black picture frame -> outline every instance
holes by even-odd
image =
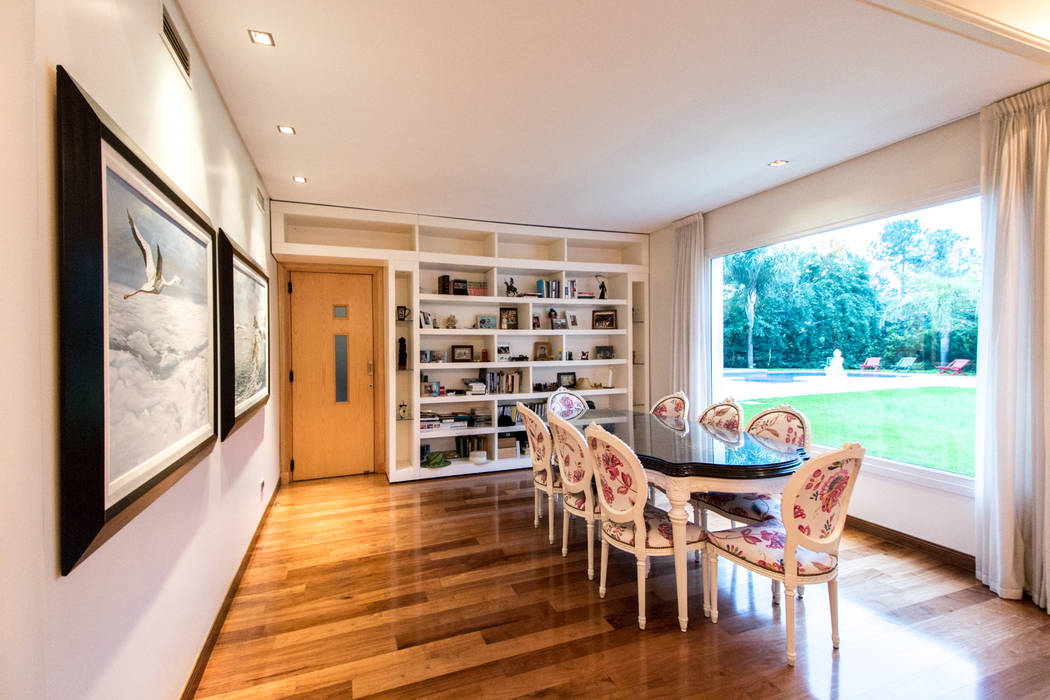
[[[596,359],[601,360],[615,359],[615,348],[611,345],[600,345],[594,347],[594,355]]]
[[[58,234],[59,375],[59,569],[64,576],[198,462],[193,461],[215,443],[218,411],[217,377],[218,373],[215,261],[215,234],[210,220],[179,190],[87,95],[61,65],[57,67],[57,83],[59,219]],[[159,453],[155,464],[115,491],[108,475],[107,355],[109,351],[106,309],[108,301],[104,186],[108,162],[119,162],[135,173],[137,181],[191,229],[204,248],[206,279],[201,288],[207,298],[209,346],[204,352],[209,395],[203,400],[207,418],[172,454]],[[161,268],[158,248],[157,273]]]
[[[236,242],[220,228],[218,232],[216,248],[218,295],[218,315],[220,366],[219,379],[219,438],[224,440],[268,401],[270,390],[269,342],[270,332],[269,279],[264,270],[244,252]],[[235,281],[238,265],[241,273],[248,277],[255,276],[261,284],[266,302],[265,328],[255,327],[256,336],[264,343],[261,351],[265,360],[265,371],[261,372],[264,382],[264,391],[258,391],[238,402],[236,384],[237,371],[236,362],[236,338],[238,326],[245,327],[244,319],[237,319]]]
[[[518,321],[518,311],[517,307],[500,307],[499,312],[499,329],[504,330],[514,330],[519,328]]]
[[[557,383],[560,387],[569,388],[574,388],[576,383],[576,374],[573,370],[569,372],[558,372],[556,376]]]
[[[612,309],[606,310],[592,310],[592,329],[617,329],[617,310]]]
[[[474,347],[471,345],[451,345],[451,362],[474,362]]]

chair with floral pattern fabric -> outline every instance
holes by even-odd
[[[548,417],[554,452],[562,485],[563,527],[562,556],[567,556],[568,533],[570,518],[574,516],[584,519],[587,525],[588,563],[587,575],[589,580],[594,579],[594,559],[595,521],[600,519],[601,513],[594,488],[593,465],[587,441],[577,428],[553,412]]]
[[[713,404],[704,409],[698,417],[698,422],[732,430],[739,430],[743,420],[743,412],[739,404],[730,396],[721,401]]]
[[[711,620],[716,623],[718,589],[717,568],[718,558],[723,557],[751,571],[764,575],[785,586],[787,659],[789,665],[795,664],[794,623],[794,591],[800,585],[828,583],[833,647],[839,647],[837,603],[838,550],[850,498],[858,476],[865,451],[859,444],[846,444],[842,448],[808,461],[791,477],[783,493],[783,521],[774,520],[708,533],[705,549],[708,592],[704,599],[709,599]]]
[[[594,422],[585,431],[593,463],[598,499],[602,514],[602,541],[599,595],[605,596],[609,546],[634,554],[637,568],[638,606],[638,622],[640,629],[645,629],[645,585],[647,569],[647,558],[653,556],[674,556],[672,524],[668,513],[651,506],[647,499],[647,478],[639,459],[627,444]],[[694,523],[686,523],[686,551],[704,548],[703,534]]]
[[[552,467],[553,453],[552,439],[546,426],[536,413],[520,402],[516,402],[516,407],[525,427],[529,445],[529,453],[533,468],[534,484],[534,527],[538,528],[541,511],[541,492],[546,494],[548,502],[549,536],[550,544],[554,544],[554,496],[563,492],[559,471]]]
[[[688,399],[684,392],[678,391],[660,399],[652,406],[650,413],[664,424],[676,431],[683,431],[687,429],[688,410],[689,406]]]
[[[547,408],[548,415],[555,414],[566,420],[572,420],[581,417],[588,409],[587,403],[583,396],[574,391],[564,388],[559,388],[548,397]]]

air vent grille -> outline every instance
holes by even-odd
[[[173,56],[188,78],[191,72],[190,56],[186,46],[179,34],[168,12],[166,7],[162,7],[162,30],[163,36]]]

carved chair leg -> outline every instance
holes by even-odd
[[[786,652],[788,665],[794,666],[795,662],[795,596],[795,591],[791,584],[785,581],[785,593],[784,597],[786,610]]]
[[[567,547],[570,521],[571,517],[568,511],[563,509],[563,526],[562,556],[567,557]]]
[[[540,491],[534,488],[534,528],[539,528],[540,508],[541,508],[540,503]]]
[[[838,614],[837,587],[837,579],[832,579],[828,581],[828,587],[830,607],[831,621],[832,640],[834,648],[839,648]]]
[[[587,521],[587,532],[588,554],[588,579],[593,581],[594,575],[594,520],[592,519]]]
[[[553,545],[555,541],[554,528],[554,493],[552,489],[548,494],[548,507],[549,527],[549,543]]]
[[[646,618],[645,613],[646,603],[645,598],[646,582],[648,563],[648,557],[640,554],[636,556],[637,572],[638,600],[638,620],[639,628],[644,630],[646,625]]]
[[[772,579],[771,582],[772,604],[775,605],[780,605],[780,583],[777,579]]]
[[[606,584],[608,560],[609,549],[609,545],[603,536],[601,548],[600,568],[599,591],[599,596],[604,598],[606,591]]]
[[[713,623],[717,624],[718,614],[718,555],[715,553],[714,548],[710,548],[707,556],[706,567],[708,568],[707,577],[708,583],[710,590],[710,618]]]

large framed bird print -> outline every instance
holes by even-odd
[[[214,442],[216,431],[216,339],[214,235],[209,219],[159,171],[60,66],[58,76],[60,218],[59,233],[60,426],[60,497],[61,571],[64,575],[192,467],[196,456]]]

